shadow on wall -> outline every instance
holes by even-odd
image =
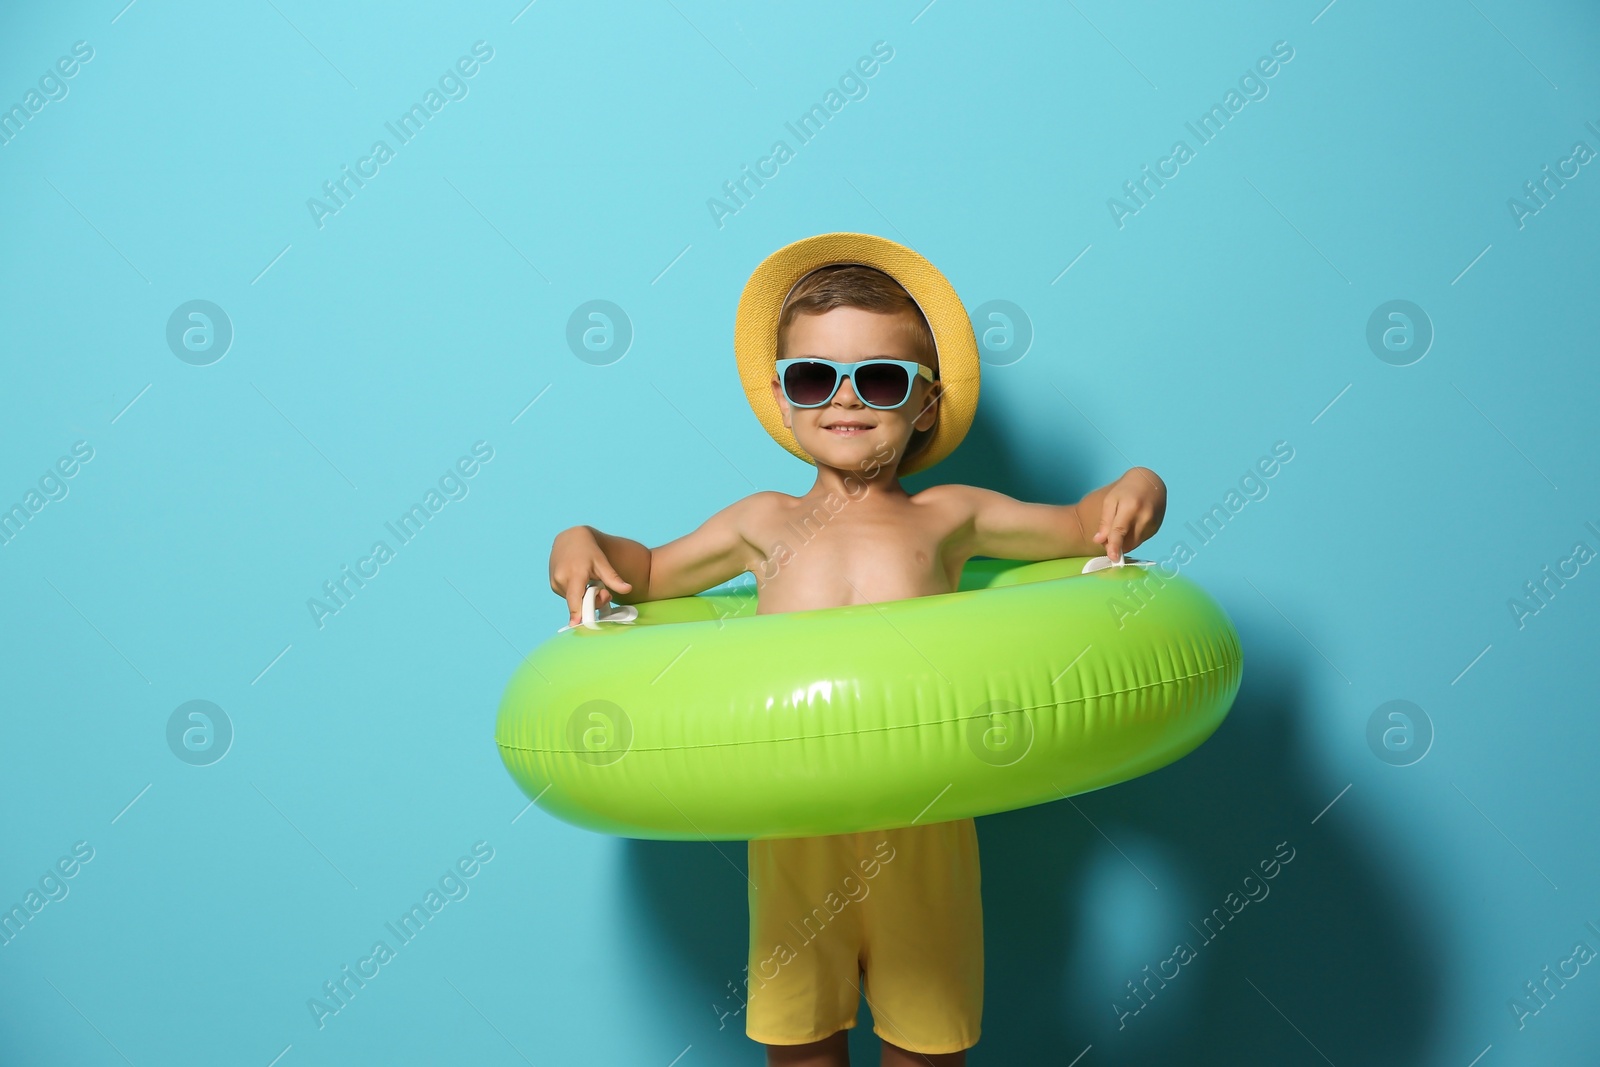
[[[1217,732],[1192,754],[1154,773],[1080,797],[978,819],[986,944],[984,1034],[967,1059],[975,1067],[1040,1060],[1065,1065],[1092,1043],[1085,1067],[1173,1062],[1199,1066],[1323,1062],[1308,1040],[1335,1063],[1410,1064],[1419,1063],[1440,1015],[1435,978],[1422,964],[1439,953],[1417,939],[1426,925],[1411,899],[1371,860],[1336,808],[1312,825],[1338,789],[1309,791],[1302,762],[1300,663],[1253,651],[1272,646],[1249,635],[1274,631],[1276,620],[1238,617],[1247,663],[1236,704]],[[684,1023],[684,1039],[701,1065],[763,1063],[760,1048],[743,1035],[742,990],[748,935],[745,842],[654,842],[622,841],[632,927],[672,979],[648,990],[659,1011]],[[1125,974],[1090,959],[1081,935],[1102,920],[1088,909],[1087,872],[1109,847],[1089,819],[1115,841],[1138,840],[1180,873],[1191,894],[1169,884],[1159,932]],[[1066,470],[1027,477],[1018,470],[1049,471],[1051,465],[1014,463],[996,426],[979,417],[962,448],[936,468],[940,481],[968,481],[1025,499],[1061,502],[1087,491],[1083,471]],[[1245,907],[1209,944],[1194,930],[1281,841],[1296,850],[1264,899]],[[1196,957],[1138,1013],[1121,1021],[1114,1005],[1137,1006],[1125,984],[1169,957],[1178,941],[1194,946]],[[863,1002],[851,1043],[852,1063],[877,1063],[870,1011]],[[1139,893],[1158,894],[1135,875]]]
[[[1007,1063],[1046,1052],[1066,1063],[1092,1042],[1094,1064],[1119,1066],[1158,1062],[1211,1065],[1324,1062],[1307,1040],[1335,1063],[1410,1065],[1421,1062],[1439,1013],[1436,976],[1423,963],[1439,954],[1416,937],[1426,922],[1348,830],[1338,807],[1311,824],[1339,789],[1310,793],[1298,757],[1302,750],[1298,664],[1253,655],[1245,634],[1246,671],[1234,709],[1215,734],[1191,755],[1150,775],[1073,799],[1082,815],[1065,801],[979,819],[986,929],[986,1000],[983,1038],[969,1059],[974,1065]],[[1162,942],[1149,943],[1146,956],[1094,989],[1068,987],[1080,947],[1073,932],[1094,926],[1097,916],[1083,913],[1088,855],[1108,847],[1088,819],[1115,840],[1130,833],[1155,844],[1193,890]],[[1200,924],[1281,841],[1296,850],[1259,903],[1248,904],[1207,943],[1188,923]],[[1139,1007],[1124,983],[1145,978],[1181,941],[1193,946],[1197,956],[1166,989],[1151,981],[1148,1005],[1120,1025],[1116,1005]]]
[[[1031,449],[1031,457],[1005,436],[1001,422],[991,414],[995,406],[980,404],[968,434],[954,452],[933,467],[905,478],[904,485],[912,494],[933,485],[950,483],[975,485],[1001,492],[1024,501],[1059,504],[1073,502],[1121,473],[1121,469],[1098,476],[1083,468],[1082,458],[1063,453],[1059,458],[1042,454],[1042,449],[1052,447],[1047,441]]]

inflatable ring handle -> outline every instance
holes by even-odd
[[[581,609],[581,625],[587,629],[596,630],[600,629],[597,620],[596,599],[600,586],[596,584],[591,584],[586,589]]]
[[[602,617],[596,608],[596,597],[602,587],[599,583],[590,585],[586,589],[580,613],[580,623],[582,627],[592,630],[600,630],[600,622],[623,623],[632,623],[638,618],[638,608],[632,605],[615,605]]]

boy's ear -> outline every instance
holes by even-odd
[[[929,430],[935,423],[937,418],[939,401],[942,396],[942,383],[936,381],[928,384],[928,391],[922,402],[917,418],[913,422],[913,430]]]
[[[774,398],[780,411],[783,425],[792,430],[791,409],[783,392],[778,380],[775,376],[770,383]]]

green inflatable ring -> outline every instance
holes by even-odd
[[[1119,783],[1176,761],[1206,740],[1225,718],[1241,683],[1242,653],[1237,633],[1223,609],[1192,580],[1139,564],[1083,572],[1088,557],[1032,563],[985,560],[968,563],[957,592],[879,603],[757,616],[754,589],[640,603],[635,620],[564,631],[537,648],[516,670],[499,707],[495,737],[504,764],[526,794],[556,817],[593,831],[648,840],[735,840],[818,836],[939,822],[1027,807]]]

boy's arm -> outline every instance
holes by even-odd
[[[559,533],[552,548],[550,563],[551,589],[567,601],[573,626],[578,622],[588,581],[598,580],[603,586],[596,601],[640,602],[690,595],[724,582],[753,567],[763,556],[744,536],[745,520],[760,493],[724,508],[692,532],[653,550],[638,542],[605,533],[588,526],[574,527]]]
[[[1006,559],[1036,560],[1101,554],[1102,550],[1113,560],[1152,536],[1162,523],[1166,502],[1166,486],[1149,468],[1134,467],[1116,481],[1091,492],[1076,504],[1061,506],[1022,502],[997,492],[968,486],[958,487],[970,512],[967,528],[966,554]]]

